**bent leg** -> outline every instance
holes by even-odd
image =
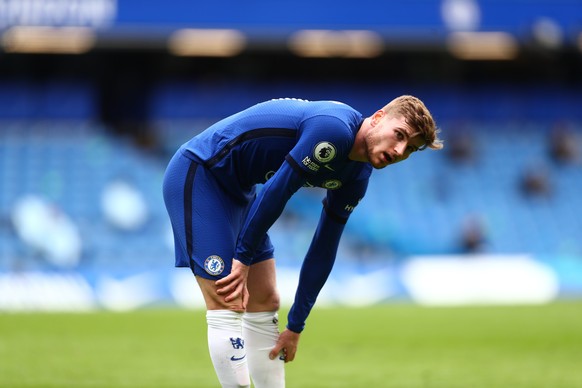
[[[249,299],[247,310],[243,315],[242,324],[242,332],[245,339],[249,368],[252,379],[256,388],[280,388],[285,387],[284,361],[278,358],[274,360],[269,360],[269,353],[276,344],[279,336],[278,320],[279,298],[276,286],[275,259],[270,259],[252,265],[249,271],[248,283]]]
[[[243,308],[242,299],[226,303],[216,293],[214,282],[231,271],[232,258],[247,206],[236,201],[223,189],[214,176],[204,165],[190,159],[178,151],[171,160],[164,176],[163,192],[174,235],[176,267],[190,267],[197,280],[206,301],[207,308],[208,342],[210,354],[218,377],[223,387],[249,387],[250,381],[241,325]]]
[[[207,306],[208,344],[211,359],[222,387],[250,387],[250,379],[244,339],[242,332],[242,297],[226,304],[223,296],[216,295],[216,287],[213,280],[202,278],[198,276],[196,278],[201,289]]]

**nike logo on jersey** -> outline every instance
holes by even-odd
[[[243,356],[238,358],[234,356],[233,356],[229,359],[232,361],[238,361],[243,359],[247,356],[246,355],[245,353]]]

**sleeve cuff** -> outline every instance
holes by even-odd
[[[290,323],[288,323],[286,327],[289,330],[296,333],[300,333],[304,330],[305,324],[299,325],[294,325]]]

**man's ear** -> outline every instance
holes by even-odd
[[[384,111],[380,109],[381,110],[376,111],[372,116],[371,125],[374,126],[378,124],[383,117],[384,117],[385,113]]]

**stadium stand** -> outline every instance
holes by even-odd
[[[493,253],[528,253],[543,256],[577,253],[581,252],[582,169],[578,161],[556,165],[549,152],[551,128],[556,120],[572,110],[570,106],[549,104],[552,95],[564,90],[544,90],[533,93],[527,90],[490,95],[485,91],[459,96],[454,90],[441,99],[442,91],[424,89],[421,93],[440,121],[446,143],[461,130],[472,138],[474,161],[463,163],[452,160],[446,152],[434,153],[427,151],[373,176],[367,197],[352,216],[338,259],[342,263],[372,263],[404,259],[410,255],[459,253],[462,249],[461,242],[464,224],[472,214],[482,220],[486,251]],[[201,87],[162,85],[152,100],[152,108],[161,154],[154,154],[135,145],[130,138],[121,136],[94,119],[92,87],[64,82],[39,87],[17,82],[3,85],[0,96],[0,112],[2,118],[0,134],[0,271],[19,269],[52,269],[53,265],[17,238],[11,221],[11,212],[17,199],[29,194],[40,195],[63,211],[78,225],[83,241],[83,257],[78,267],[87,272],[106,270],[111,273],[170,267],[172,262],[171,245],[168,240],[169,227],[161,196],[161,181],[168,157],[178,145],[211,122],[230,113]],[[323,194],[317,189],[304,190],[288,204],[284,218],[270,231],[277,246],[277,255],[284,264],[295,265],[301,261],[320,210],[319,202],[312,199]],[[106,221],[100,204],[102,192],[110,182],[122,178],[129,182],[142,194],[148,209],[148,221],[136,231],[121,231]],[[525,197],[520,189],[521,176],[530,168],[546,171],[552,194],[546,197]],[[250,92],[247,84],[229,87],[229,110],[274,96],[265,84]],[[336,97],[343,98],[367,114],[374,109],[367,90],[352,90]],[[304,92],[305,97],[314,99],[328,97],[312,88],[278,86],[276,97]],[[471,119],[459,126],[452,120],[459,112]],[[582,131],[579,119],[573,116],[571,127],[578,136]],[[67,105],[58,109],[51,107],[64,96]],[[572,95],[571,104],[582,104],[582,95]],[[536,99],[547,107],[542,118]],[[295,234],[289,234],[289,225],[301,226]],[[482,107],[484,101],[491,101],[488,109]],[[393,87],[387,94],[400,92]],[[573,140],[581,148],[580,138]],[[344,90],[340,85],[332,91]]]
[[[163,164],[142,153],[127,141],[113,137],[101,126],[88,122],[52,121],[28,121],[24,122],[3,123],[0,143],[1,167],[0,211],[4,226],[0,235],[3,241],[2,248],[2,266],[5,271],[11,264],[23,269],[43,262],[34,250],[29,249],[14,238],[10,220],[12,208],[21,197],[32,194],[44,198],[70,216],[79,227],[84,244],[83,259],[80,264],[85,268],[101,267],[112,271],[130,265],[136,269],[159,264],[160,258],[168,255],[166,246],[160,237],[167,226],[160,192]],[[120,231],[108,224],[101,210],[101,195],[111,181],[121,177],[133,182],[143,194],[149,208],[150,222],[137,232]],[[45,261],[39,268],[51,268]]]

